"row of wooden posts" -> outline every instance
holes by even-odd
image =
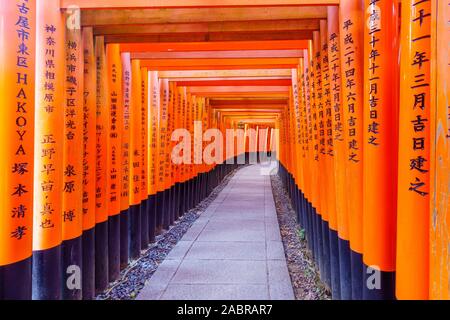
[[[130,53],[121,52],[119,44],[105,44],[103,37],[94,37],[92,28],[77,28],[59,11],[58,1],[15,0],[2,3],[1,49],[0,54],[1,144],[0,225],[0,299],[91,299],[119,277],[121,271],[155,240],[156,236],[169,228],[176,220],[210,194],[214,188],[236,165],[225,164],[225,160],[233,160],[247,150],[223,150],[224,160],[194,163],[192,158],[199,147],[201,155],[207,146],[201,135],[209,128],[219,128],[226,138],[225,130],[238,125],[224,120],[220,113],[211,108],[206,97],[196,96],[167,78],[159,78],[158,73],[141,66],[140,60],[130,59]],[[195,121],[202,126],[199,140],[192,139],[190,163],[175,164],[170,157],[177,142],[172,140],[172,131],[181,127],[194,137]],[[220,150],[212,149],[213,161]]]
[[[450,7],[448,1],[401,1],[385,0],[341,1],[339,7],[328,8],[328,21],[320,21],[320,31],[314,32],[313,38],[297,70],[293,70],[293,87],[290,106],[283,115],[281,135],[280,159],[283,169],[281,173],[307,237],[308,243],[324,281],[332,289],[333,297],[344,299],[448,299],[450,293],[449,282],[449,204],[450,155],[449,148],[450,127],[449,86],[449,27]]]

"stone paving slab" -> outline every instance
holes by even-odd
[[[266,260],[266,244],[262,241],[255,242],[245,241],[230,241],[206,242],[196,241],[190,249],[188,254],[185,257],[185,259],[202,260],[211,260],[216,259],[223,260],[227,259],[234,260]]]
[[[160,299],[165,300],[206,300],[210,299],[233,300],[264,300],[295,299],[286,263],[269,177],[260,175],[260,166],[254,165],[245,167],[238,171],[217,197],[172,250],[136,298],[142,300]]]
[[[218,260],[192,260],[184,259],[171,281],[171,283],[196,284],[266,284],[267,282],[266,261],[254,260],[232,260],[228,259]]]
[[[269,293],[266,285],[250,284],[192,284],[187,285],[183,284],[170,284],[164,293],[161,298],[165,300],[229,300],[231,296],[235,300],[267,300],[269,297]]]

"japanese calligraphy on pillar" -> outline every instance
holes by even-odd
[[[450,39],[450,0],[444,1],[432,1],[432,27],[431,38],[433,58],[432,60],[431,103],[430,123],[431,141],[430,174],[430,231],[430,299],[437,299],[448,300],[450,296],[449,284],[450,272],[450,257],[449,250],[450,236],[448,219],[450,212],[450,205],[448,195],[448,188],[450,181],[450,90],[450,51],[448,45],[448,39]]]
[[[322,77],[323,111],[322,111],[324,135],[323,140],[321,138],[321,142],[323,149],[322,153],[326,154],[328,156],[334,156],[333,147],[333,134],[332,113],[331,106],[332,108],[331,99],[330,81],[329,68],[328,47],[327,30],[326,21],[321,21],[322,25],[321,32],[321,49],[322,71]]]
[[[339,236],[343,239],[348,240],[348,224],[346,199],[348,192],[345,185],[346,179],[346,159],[345,126],[343,114],[342,92],[341,58],[340,45],[339,8],[328,6],[328,49],[331,103],[332,119],[334,163],[336,203],[336,216]]]
[[[202,124],[203,130],[202,134],[208,130],[208,108],[209,110],[208,104],[208,100],[207,98],[203,98],[202,103],[202,109],[203,107],[202,114]],[[203,172],[207,172],[208,171],[208,167],[207,166],[206,161],[203,161]],[[204,152],[206,145],[207,147],[207,142],[205,141],[203,141],[202,148],[202,160],[203,158],[203,150]]]
[[[378,146],[380,143],[378,135],[379,135],[380,126],[378,112],[379,97],[378,90],[380,79],[379,70],[380,66],[377,61],[377,59],[380,55],[378,42],[380,41],[379,37],[381,21],[380,13],[381,14],[379,7],[375,5],[377,1],[373,1],[368,8],[369,13],[368,26],[369,29],[368,34],[369,36],[367,40],[369,45],[369,55],[367,58],[369,62],[368,69],[368,78],[367,78],[369,89],[368,93],[369,97],[368,101],[370,110],[370,122],[368,122],[367,127],[368,134],[367,143],[373,146]]]
[[[122,94],[122,68],[120,52],[120,45],[116,44],[107,44],[107,60],[108,68],[107,72],[108,78],[108,108],[108,143],[107,147],[108,169],[107,183],[108,205],[108,214],[111,216],[119,214],[121,210],[120,208],[121,202],[120,198],[121,186],[122,164],[121,160],[122,152],[121,148],[122,144],[122,127],[123,117]]]
[[[395,256],[397,195],[398,119],[399,70],[398,59],[399,39],[398,13],[399,2],[395,0],[365,0],[364,25],[364,127],[363,134],[364,138],[363,189],[363,205],[364,219],[362,219],[363,231],[363,260],[366,265],[378,265],[382,271],[395,271]]]
[[[89,230],[95,226],[95,176],[96,146],[96,71],[93,32],[92,28],[83,28],[83,41],[84,63],[84,87],[83,132],[83,221],[83,230]]]
[[[180,128],[186,128],[186,118],[185,120],[186,108],[185,89],[184,87],[178,87],[178,90],[180,102],[180,117],[181,121],[180,124]],[[183,182],[185,181],[185,164],[181,164],[180,173],[182,183]],[[184,151],[185,150],[181,151],[184,152]]]
[[[300,126],[301,130],[300,134],[302,154],[302,158],[306,158],[308,149],[308,139],[307,132],[308,128],[307,123],[307,103],[307,99],[309,99],[309,93],[306,82],[307,72],[306,68],[307,64],[307,58],[308,57],[304,56],[300,63],[299,70],[299,76],[300,96],[301,100],[300,109]]]
[[[331,101],[330,101],[332,109],[333,134],[333,138],[335,142],[340,142],[344,141],[344,126],[342,121],[341,98],[341,82],[340,71],[339,44],[338,33],[334,32],[329,33],[329,46],[328,50],[329,60],[330,88]]]
[[[314,53],[314,75],[315,103],[316,125],[316,142],[315,149],[317,152],[315,156],[315,160],[319,161],[319,154],[326,154],[325,143],[324,113],[323,94],[322,69],[322,64],[323,62],[321,57],[320,38],[319,33],[316,40],[315,38]]]
[[[340,70],[340,80],[342,95],[343,130],[345,157],[345,189],[348,194],[352,194],[351,198],[347,197],[345,206],[349,213],[341,215],[342,229],[340,227],[340,236],[350,240],[351,249],[359,253],[363,250],[362,238],[363,194],[363,148],[364,140],[363,133],[364,101],[363,97],[364,79],[363,59],[364,55],[364,36],[363,5],[362,1],[343,1],[339,7],[339,36],[340,58],[341,65]]]
[[[181,89],[177,85],[174,93],[176,102],[175,107],[174,113],[175,121],[174,127],[175,129],[180,128],[182,128],[182,125],[180,125],[181,116],[182,100],[182,94]],[[182,168],[182,164],[176,164],[175,166],[174,164],[175,177],[175,181],[178,182],[180,181],[181,172]],[[172,148],[176,145],[175,141],[172,141]]]
[[[32,175],[33,165],[32,161],[33,149],[32,144],[26,144],[27,140],[32,140],[33,136],[33,120],[31,115],[33,114],[33,74],[34,61],[28,56],[33,55],[32,49],[35,41],[35,28],[33,15],[35,11],[34,4],[25,0],[23,1],[16,1],[16,9],[14,13],[14,17],[16,21],[8,30],[16,30],[15,48],[16,52],[15,66],[16,72],[16,77],[15,82],[17,86],[16,95],[16,111],[15,126],[17,142],[13,150],[15,150],[12,165],[9,170],[14,178],[11,180],[16,181],[9,193],[15,206],[10,211],[11,217],[15,219],[10,234],[10,238],[17,240],[21,240],[24,238],[31,239],[31,228],[25,224],[31,214],[32,185],[30,184]],[[6,47],[1,49],[6,51]],[[27,177],[31,179],[26,180]]]
[[[98,223],[105,222],[108,218],[108,205],[106,192],[107,188],[107,145],[108,113],[107,82],[106,55],[104,42],[104,38],[98,35],[95,39],[96,76],[96,132],[96,171],[95,175],[96,179],[96,222]]]
[[[341,45],[342,53],[342,71],[343,101],[345,109],[343,113],[347,114],[346,118],[348,158],[349,161],[356,163],[361,160],[361,153],[359,137],[361,133],[358,129],[358,122],[362,120],[358,111],[362,109],[357,104],[362,101],[358,101],[358,87],[356,81],[362,78],[356,78],[359,76],[355,59],[355,42],[354,37],[356,29],[351,17],[348,18],[341,23],[342,28],[341,30],[342,34],[341,37],[342,41]],[[375,58],[377,54],[375,50],[373,54]]]
[[[0,260],[0,265],[12,263],[31,256],[32,235],[33,182],[34,126],[34,103],[35,19],[35,1],[18,0],[3,2],[0,11],[2,18],[2,27],[0,31],[0,65],[5,66],[0,73],[0,95],[2,103],[0,110],[0,132],[2,138],[0,144],[3,154],[0,161],[0,167],[4,176],[0,189],[2,208],[0,215],[0,237],[1,241]]]
[[[84,69],[83,66],[83,47],[81,33],[81,29],[74,28],[66,30],[65,52],[66,56],[65,85],[64,116],[64,148],[63,171],[63,209],[62,214],[63,240],[72,239],[80,235],[82,230],[82,179],[83,175],[82,158],[83,156],[81,146],[83,142],[82,128],[83,124],[84,93],[83,78]]]
[[[401,58],[408,59],[410,67],[409,70],[412,76],[409,80],[409,99],[412,112],[408,112],[409,117],[409,130],[412,134],[409,149],[413,151],[409,160],[409,169],[415,173],[414,179],[409,182],[408,190],[413,192],[417,195],[423,197],[428,195],[428,188],[427,184],[428,178],[429,142],[429,128],[428,124],[430,108],[430,47],[431,27],[430,29],[431,9],[430,1],[420,1],[411,4],[417,14],[413,16],[411,21],[412,35],[410,42],[411,49],[410,56]]]
[[[298,96],[300,95],[299,88],[298,73],[297,69],[292,69],[292,82],[293,100],[295,116],[295,136],[296,142],[299,146],[300,145],[302,144],[301,133],[302,133],[301,128],[301,115],[300,104],[299,99],[302,98]]]
[[[400,93],[398,185],[398,194],[397,215],[398,219],[397,238],[397,257],[396,261],[397,277],[397,298],[416,299],[427,299],[429,291],[429,242],[429,192],[430,182],[429,178],[430,160],[430,108],[431,100],[430,91],[431,69],[431,1],[412,1],[406,1],[402,11],[401,58],[401,84]],[[414,239],[423,239],[416,243]]]
[[[131,78],[131,62],[129,53],[122,53],[121,57],[122,61],[122,90],[123,108],[122,113],[123,119],[121,131],[122,148],[121,177],[121,210],[127,210],[129,207],[129,198],[130,176],[130,112]]]
[[[157,143],[158,131],[159,107],[160,95],[159,82],[158,75],[156,71],[150,71],[149,74],[151,94],[150,102],[149,119],[149,186],[149,194],[152,195],[156,194],[157,190],[156,188],[157,164]]]
[[[305,137],[308,142],[306,145],[308,158],[310,155],[311,149],[310,147],[312,143],[313,134],[312,115],[311,109],[312,99],[312,95],[313,93],[311,89],[311,70],[312,70],[310,62],[310,55],[307,49],[304,50],[305,60],[304,58],[305,64],[305,74],[304,78],[305,88],[305,109],[306,115],[305,119],[306,131]]]
[[[174,100],[174,82],[169,82],[169,86],[168,99],[166,114],[166,133],[165,137],[166,141],[165,143],[164,166],[165,170],[164,175],[164,181],[165,189],[169,188],[171,184],[171,165],[172,163],[170,155],[171,155],[171,125],[173,117],[172,112]]]
[[[161,90],[162,103],[160,104],[159,117],[159,126],[158,149],[158,178],[157,176],[159,191],[163,191],[165,188],[165,162],[166,158],[165,156],[167,141],[167,123],[168,119],[167,114],[169,99],[169,83],[167,79],[162,79]]]
[[[131,152],[130,189],[130,205],[138,205],[141,201],[141,179],[142,171],[141,166],[142,159],[141,150],[142,146],[141,137],[142,137],[141,124],[142,119],[141,116],[142,107],[141,84],[142,86],[141,77],[141,69],[139,60],[132,60],[132,91],[130,109],[130,148]]]
[[[141,171],[141,192],[143,200],[147,199],[148,195],[148,156],[148,121],[149,99],[148,68],[141,68],[141,95],[142,99],[141,104],[141,153],[142,160]]]
[[[61,215],[62,203],[61,199],[63,147],[63,135],[64,111],[62,107],[63,101],[64,53],[64,29],[63,18],[59,10],[59,1],[52,1],[46,4],[39,0],[38,5],[37,29],[36,34],[37,40],[41,45],[36,53],[36,95],[35,148],[35,166],[34,225],[33,234],[34,250],[44,250],[58,245],[61,241]]]

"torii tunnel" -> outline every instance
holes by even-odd
[[[0,290],[0,300],[91,300],[106,290],[135,259],[190,210],[209,196],[228,174],[265,161],[272,161],[283,184],[322,282],[330,291],[333,299],[351,300],[371,299],[450,299],[450,250],[450,124],[449,81],[450,1],[446,0],[101,0],[0,0]]]

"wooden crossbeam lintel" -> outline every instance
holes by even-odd
[[[222,7],[200,8],[138,8],[130,9],[126,8],[95,10],[83,10],[81,16],[81,22],[82,26],[97,26],[120,25],[145,25],[150,23],[157,24],[194,23],[237,21],[287,20],[310,19],[327,19],[327,6],[304,6],[298,5],[289,7],[277,6],[270,6],[254,7],[250,9],[247,7]],[[111,1],[103,1],[108,4]]]
[[[245,50],[239,51],[209,51],[187,52],[141,52],[131,53],[131,59],[149,60],[152,59],[227,59],[250,58],[299,58],[303,57],[303,50]]]
[[[94,29],[94,35],[139,35],[162,34],[172,34],[176,33],[189,34],[194,33],[194,34],[238,32],[267,32],[284,31],[307,30],[319,30],[319,19],[308,18],[310,19],[295,19],[273,20],[249,21],[229,21],[207,22],[179,23],[161,24],[153,23],[137,25],[131,20],[129,25],[114,25],[96,26]]]
[[[169,43],[125,43],[121,44],[121,51],[133,53],[140,52],[187,52],[210,51],[231,51],[254,50],[293,50],[308,49],[309,40],[272,40],[270,41],[229,41],[207,42],[197,42]]]
[[[250,1],[232,0],[211,0],[207,1],[201,0],[107,0],[92,0],[88,1],[84,0],[61,0],[61,8],[66,9],[74,6],[84,9],[126,8],[170,8],[191,7],[195,8],[206,7],[241,7],[264,6],[271,6],[275,5],[280,6],[293,6],[304,5],[308,6],[313,5],[338,5],[340,0],[254,0]]]

